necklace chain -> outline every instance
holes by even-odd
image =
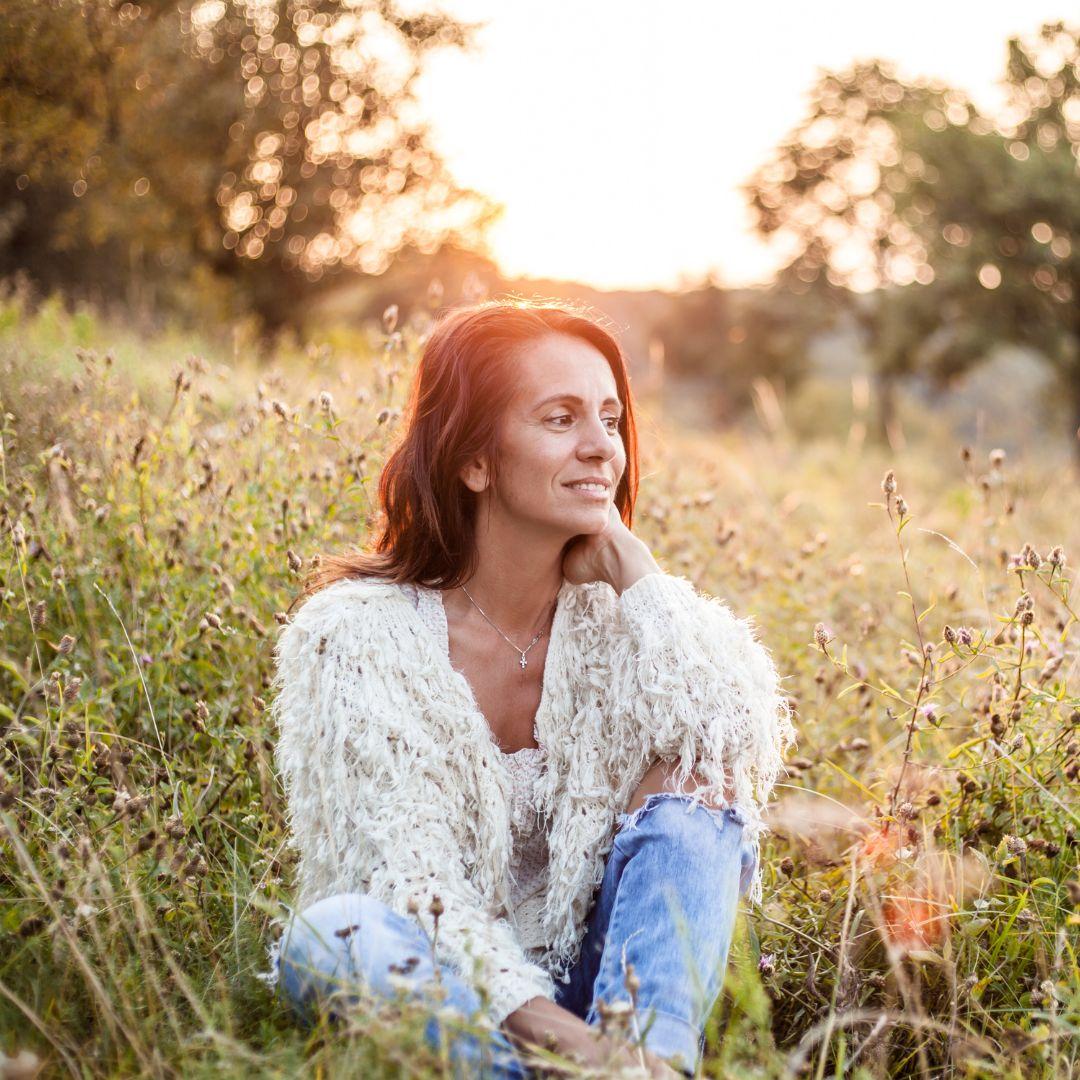
[[[527,667],[526,653],[538,642],[545,632],[543,629],[535,636],[525,650],[520,649],[486,614],[473,598],[463,584],[462,589],[473,604],[489,624],[520,654],[519,666],[523,672]]]

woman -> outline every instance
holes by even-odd
[[[494,302],[450,311],[431,331],[412,390],[402,439],[385,465],[378,488],[386,520],[369,553],[325,558],[305,591],[306,601],[280,634],[274,710],[280,733],[276,758],[286,784],[291,828],[300,857],[298,910],[281,940],[281,988],[297,1010],[401,990],[444,1007],[426,1028],[432,1042],[440,1037],[440,1017],[464,1015],[474,1022],[451,1042],[455,1060],[475,1066],[483,1050],[496,1076],[528,1076],[516,1050],[543,1045],[589,1064],[638,1061],[657,1077],[695,1070],[705,1022],[720,988],[740,892],[761,890],[757,851],[764,807],[795,733],[768,653],[724,604],[660,569],[644,542],[630,532],[638,479],[636,431],[625,358],[614,338],[596,322],[553,306]],[[621,1007],[639,1049],[596,1028]],[[490,1041],[475,1032],[477,1021],[494,1026]]]

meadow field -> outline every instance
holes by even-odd
[[[293,880],[267,710],[275,633],[318,554],[362,545],[375,518],[378,471],[398,428],[419,343],[389,316],[382,331],[260,360],[240,334],[228,350],[180,333],[141,334],[50,301],[35,309],[13,293],[0,310],[0,1076],[450,1076],[445,1056],[423,1047],[421,1018],[404,1006],[359,1013],[344,1026],[299,1029],[261,978]],[[1080,681],[1072,558],[1080,560],[1080,494],[1073,465],[1046,455],[1005,453],[1007,430],[966,448],[929,426],[900,453],[832,431],[796,439],[782,422],[715,433],[683,426],[662,398],[641,400],[642,480],[634,527],[665,567],[753,617],[796,707],[799,744],[772,809],[763,906],[743,906],[725,991],[710,1022],[704,1075],[745,1077],[1080,1077],[1079,873]]]

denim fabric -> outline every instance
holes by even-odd
[[[599,1024],[599,1004],[631,1000],[624,983],[626,962],[633,965],[639,984],[633,1024],[649,1050],[692,1076],[701,1054],[705,1022],[721,989],[739,899],[751,881],[758,854],[754,845],[743,839],[743,822],[737,808],[715,809],[691,802],[684,794],[651,794],[633,814],[620,814],[604,876],[590,912],[578,960],[556,992],[556,1002],[592,1025]],[[393,998],[398,991],[432,1006],[424,1037],[435,1047],[445,1032],[455,1075],[528,1079],[531,1075],[502,1031],[492,1032],[489,1040],[469,1030],[455,1030],[455,1014],[475,1019],[482,1006],[474,987],[444,964],[439,966],[443,1000],[432,997],[433,968],[427,939],[416,921],[397,914],[370,896],[353,892],[324,898],[293,918],[283,936],[279,960],[279,990],[304,1018],[320,1003],[334,1011],[334,1001]]]

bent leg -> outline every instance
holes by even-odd
[[[584,1018],[590,1025],[598,1022],[601,1003],[628,1002],[631,998],[625,983],[626,964],[632,964],[638,981],[636,1019],[646,1047],[663,1058],[681,1057],[684,1070],[693,1072],[700,1054],[705,1023],[722,985],[740,895],[749,885],[757,853],[743,838],[743,822],[737,810],[694,805],[684,793],[652,792],[633,810],[621,815],[597,901],[590,917],[574,982],[592,987],[590,1004]]]
[[[278,963],[279,990],[305,1022],[324,1007],[333,1018],[361,1000],[392,1000],[401,992],[406,999],[422,1000],[434,1010],[450,1010],[469,1021],[482,1010],[478,993],[446,964],[440,964],[437,984],[428,941],[418,923],[392,911],[387,905],[364,893],[342,893],[322,899],[293,916],[282,937]],[[528,1075],[504,1033],[493,1032],[486,1048],[480,1035],[465,1030],[455,1031],[452,1021],[446,1025],[452,1061],[470,1074],[522,1080]],[[443,1034],[439,1016],[433,1015],[424,1032],[431,1047],[438,1048]]]

